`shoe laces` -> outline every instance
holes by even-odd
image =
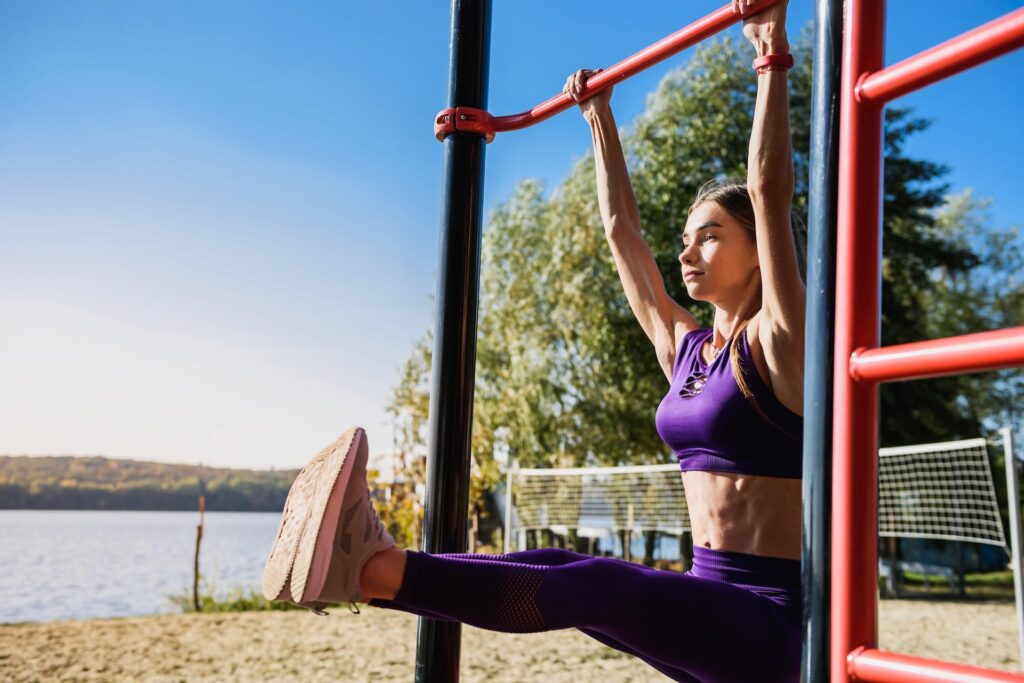
[[[327,603],[319,602],[314,603],[310,603],[302,605],[318,616],[327,616],[330,614],[322,609],[327,606]],[[357,615],[362,613],[355,602],[348,602],[350,612]]]

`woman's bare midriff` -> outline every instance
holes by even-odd
[[[801,509],[802,484],[800,479],[792,479],[717,472],[691,471],[682,473],[694,545],[714,550],[733,551],[763,556],[800,559],[802,522]]]

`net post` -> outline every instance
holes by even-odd
[[[517,468],[516,462],[509,456],[508,461],[505,500],[505,517],[503,547],[503,553],[507,554],[511,552],[510,548],[511,542],[511,532],[513,516],[512,504],[512,487],[514,475]]]
[[[1011,561],[1014,575],[1015,597],[1018,631],[1018,641],[1021,663],[1024,668],[1024,573],[1024,563],[1022,559],[1024,555],[1021,551],[1022,528],[1021,523],[1018,467],[1013,453],[1011,429],[1003,426],[999,431],[1001,435],[1004,455],[1008,496],[1007,497],[1009,511],[1012,553]]]
[[[466,551],[472,414],[475,373],[485,141],[479,132],[457,130],[444,139],[443,195],[441,225],[428,434],[427,487],[423,524],[423,550],[430,553],[459,552]],[[450,50],[447,107],[486,108],[491,8],[491,0],[451,0]],[[415,683],[458,681],[462,624],[420,617],[418,624],[415,672]]]

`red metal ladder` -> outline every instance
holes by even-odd
[[[833,444],[833,480],[830,678],[833,683],[849,681],[905,682],[914,681],[1024,681],[1024,675],[887,652],[877,648],[878,383],[1024,366],[1024,326],[1014,328],[880,348],[880,231],[882,112],[887,102],[1024,45],[1024,7],[897,64],[884,67],[885,0],[845,0],[843,41],[837,236]]]

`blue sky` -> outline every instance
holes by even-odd
[[[441,196],[441,145],[432,138],[432,116],[445,104],[449,8],[443,0],[360,0],[298,3],[165,1],[56,2],[0,0],[0,453],[104,455],[242,467],[297,467],[352,423],[367,427],[373,452],[388,449],[392,433],[384,409],[410,347],[432,322]],[[723,4],[719,2],[494,1],[489,110],[499,115],[520,111],[558,92],[566,75],[579,66],[607,66]],[[948,164],[953,189],[970,186],[993,199],[997,224],[1024,223],[1024,205],[1015,161],[1024,158],[1021,126],[1024,56],[1020,51],[899,101],[936,120],[931,130],[914,138],[908,153]],[[531,129],[502,136],[487,149],[485,211],[508,196],[517,180],[531,175],[555,186],[590,146],[588,130],[572,110]],[[891,63],[1016,8],[1016,2],[890,2],[887,59]],[[663,74],[687,60],[687,52],[617,87],[613,102],[621,125],[629,123]],[[812,2],[793,2],[788,25],[792,36],[811,18]]]

